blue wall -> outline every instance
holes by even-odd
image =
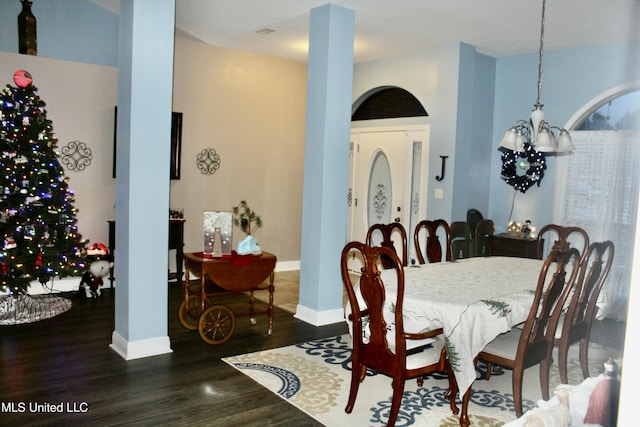
[[[418,67],[404,67],[407,58],[389,58],[376,63],[357,64],[353,91],[358,95],[372,87],[364,69],[383,66],[387,80],[381,83],[396,82],[393,77],[403,73],[398,70],[420,70],[420,75],[411,75],[398,85],[416,94],[440,126],[444,105],[442,99],[451,95],[451,91],[459,91],[456,97],[460,110],[455,123],[447,123],[448,134],[442,136],[434,121],[432,131],[433,144],[451,144],[456,141],[455,154],[458,158],[455,173],[455,186],[445,188],[445,195],[453,194],[455,198],[440,209],[433,199],[429,204],[435,209],[429,215],[461,220],[466,207],[477,207],[488,217],[494,218],[499,232],[506,227],[515,191],[500,179],[500,154],[497,150],[499,141],[506,130],[520,119],[528,119],[536,99],[538,54],[493,59],[473,53],[473,47],[462,44],[455,49],[448,46],[427,50],[423,54],[408,58],[420,63]],[[553,125],[562,126],[578,111],[598,96],[620,85],[640,81],[638,62],[640,42],[590,47],[565,51],[545,52],[542,99],[547,120]],[[113,66],[118,65],[118,15],[85,0],[35,0],[32,11],[38,20],[38,56]],[[540,187],[533,187],[524,194],[516,193],[512,220],[530,219],[538,226],[550,221],[555,159],[549,155],[546,174]],[[17,19],[21,6],[18,0],[0,0],[0,51],[18,52]],[[431,79],[439,69],[446,69],[450,61],[456,64],[461,75],[434,84]],[[490,188],[486,211],[481,198],[488,193],[477,189],[486,185]],[[432,170],[439,169],[439,159],[436,154]],[[464,179],[463,174],[470,170],[473,176]],[[450,154],[443,147],[436,152]],[[478,109],[478,105],[486,105],[486,109]],[[495,83],[491,78],[495,68]],[[469,189],[466,183],[473,183]]]
[[[119,16],[86,0],[37,0],[33,2],[32,11],[37,21],[37,40],[38,56],[48,57],[72,61],[112,66],[118,66],[118,44]],[[22,8],[19,0],[0,0],[0,50],[8,52],[18,53],[18,41],[17,18]]]
[[[551,125],[562,127],[573,123],[567,123],[575,114],[601,95],[619,86],[636,82],[640,85],[640,42],[621,44],[616,44],[544,53],[541,103],[544,104],[545,118]],[[538,54],[501,58],[497,59],[494,113],[493,143],[494,149],[491,161],[491,186],[489,216],[495,221],[497,231],[504,231],[508,222],[515,191],[500,179],[501,162],[498,144],[507,129],[520,119],[528,119],[536,99],[537,93]],[[547,156],[547,169],[540,187],[534,186],[525,193],[516,193],[512,220],[522,222],[529,218],[538,229],[551,221],[551,206],[553,197],[555,160],[554,156]]]

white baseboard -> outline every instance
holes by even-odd
[[[296,261],[289,261],[277,262],[275,267],[275,271],[277,272],[282,271],[287,271],[300,270],[300,261],[298,260]]]
[[[317,311],[302,305],[298,304],[296,308],[296,312],[294,316],[296,318],[314,326],[322,326],[342,322],[344,322],[344,313],[343,309],[336,309],[324,311]]]
[[[109,346],[125,360],[131,360],[159,355],[173,352],[170,345],[170,340],[168,336],[147,339],[130,342],[120,335],[118,332],[114,331],[112,335],[112,342]]]
[[[57,277],[43,285],[38,280],[31,282],[27,292],[31,295],[65,292],[78,291],[81,280],[81,277],[68,277],[61,279]],[[8,293],[6,292],[0,292],[0,295]],[[106,283],[108,288],[108,280]]]
[[[78,291],[81,280],[80,276],[75,277],[54,278],[44,285],[37,281],[32,281],[28,289],[28,294],[33,295],[52,293],[67,292]],[[300,260],[286,261],[276,263],[275,272],[300,270]],[[106,288],[110,287],[110,283],[108,277],[103,278],[104,283],[102,288]],[[8,293],[6,292],[0,292],[0,295]],[[173,279],[171,281],[175,282],[177,280]]]

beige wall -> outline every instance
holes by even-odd
[[[306,64],[299,62],[214,47],[188,39],[177,37],[175,50],[174,111],[183,112],[182,178],[171,183],[171,207],[183,209],[185,214],[185,251],[203,251],[203,211],[208,210],[229,210],[244,198],[262,218],[265,225],[254,234],[263,249],[276,254],[279,261],[299,261],[300,253],[306,78]],[[59,148],[74,140],[85,142],[92,151],[92,164],[82,172],[65,171],[76,197],[79,230],[85,239],[107,243],[107,220],[114,218],[115,181],[112,177],[114,107],[117,103],[117,68],[0,52],[0,85],[13,84],[13,73],[20,68],[31,72],[40,97],[46,102],[47,117],[53,121],[54,131],[59,139]],[[221,158],[220,168],[214,175],[202,175],[196,166],[196,155],[206,148],[214,148]],[[234,229],[234,242],[244,237],[240,229]]]
[[[174,111],[183,112],[183,126],[182,177],[171,184],[171,207],[183,209],[187,221],[185,225],[185,251],[203,251],[203,211],[208,210],[229,210],[243,199],[263,218],[264,226],[254,234],[263,250],[275,253],[280,261],[298,261],[300,256],[301,222],[306,90],[306,64],[299,62],[214,47],[189,39],[177,37],[176,41],[174,75]],[[204,175],[196,168],[196,155],[206,148],[214,148],[220,157],[220,167],[213,175]],[[234,232],[235,243],[245,236],[237,227]]]
[[[13,74],[16,70],[23,69],[30,72],[39,96],[46,104],[47,118],[52,121],[53,131],[58,139],[58,152],[71,141],[84,142],[91,151],[92,158],[90,166],[82,171],[71,171],[65,168],[65,173],[69,178],[69,187],[75,194],[75,206],[78,210],[78,229],[83,238],[93,242],[108,243],[108,231],[107,220],[114,218],[115,181],[112,177],[114,114],[117,96],[117,69],[113,67],[66,61],[34,56],[0,52],[0,83],[3,89],[8,84],[14,85]]]

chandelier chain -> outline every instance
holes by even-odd
[[[537,89],[537,96],[536,105],[541,105],[540,102],[542,86],[543,59],[544,39],[545,12],[546,1],[547,0],[543,0],[542,3],[541,24],[539,52],[538,76]]]

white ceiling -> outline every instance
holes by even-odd
[[[336,0],[331,3],[355,10],[355,62],[359,62],[416,52],[428,47],[462,41],[475,46],[478,52],[497,57],[538,52],[539,45],[542,0]],[[176,28],[208,44],[298,60],[306,61],[310,9],[327,4],[328,0],[176,0]],[[589,46],[640,38],[640,0],[547,0],[544,45],[545,51]],[[104,7],[117,12],[119,0],[91,0]],[[276,31],[262,36],[256,32],[266,28]]]

